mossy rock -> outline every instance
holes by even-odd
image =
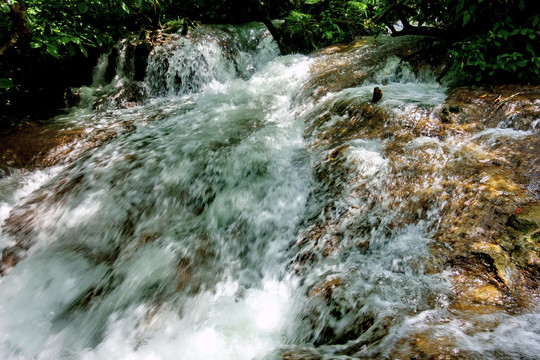
[[[530,232],[538,228],[538,224],[535,222],[519,216],[517,215],[514,215],[510,216],[507,222],[507,226],[511,227],[512,228],[521,233],[525,234]]]

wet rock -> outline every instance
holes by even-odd
[[[477,122],[483,126],[492,128],[496,127],[509,128],[536,132],[540,131],[540,126],[537,120],[540,115],[540,90],[539,86],[523,85],[501,85],[488,88],[473,88],[462,87],[450,90],[447,102],[441,112],[441,118],[444,122],[467,123]],[[449,111],[452,109],[460,111]]]
[[[293,263],[297,272],[306,272],[352,253],[360,257],[371,252],[374,237],[392,237],[407,226],[430,222],[431,260],[418,259],[418,268],[430,274],[450,271],[449,313],[457,322],[496,313],[517,314],[534,306],[540,283],[540,219],[534,218],[540,197],[538,180],[540,176],[540,140],[537,135],[540,112],[538,89],[533,86],[508,86],[479,89],[464,88],[452,89],[444,102],[431,108],[410,106],[406,112],[392,112],[358,97],[328,94],[350,87],[362,85],[378,65],[374,62],[361,68],[362,74],[352,65],[358,58],[376,60],[359,53],[370,45],[365,42],[357,47],[331,49],[313,65],[314,76],[301,94],[321,103],[305,116],[308,147],[315,154],[313,202],[318,205],[314,213],[316,225],[306,228],[295,245],[300,255]],[[438,339],[426,331],[411,331],[397,344],[394,353],[396,358],[433,358],[474,357],[477,353],[460,350],[453,336]],[[350,291],[352,280],[339,271],[331,277],[324,277],[307,288],[307,293],[312,299],[334,307],[342,316],[350,304],[344,305],[340,294]],[[335,314],[322,313],[315,305],[311,324],[319,324],[317,344],[335,344],[343,339],[358,343],[357,351],[374,345],[376,339],[360,340],[370,327],[345,335],[345,331],[321,324]],[[492,329],[497,323],[487,321],[475,323],[475,329]],[[444,322],[434,318],[426,327],[445,326]],[[379,159],[378,168],[365,165],[373,158]],[[504,132],[501,128],[530,131],[526,132]],[[373,171],[370,178],[364,175],[366,171]],[[352,349],[346,355],[357,354]],[[373,151],[374,143],[381,146]]]
[[[319,140],[314,142],[314,146],[329,145],[334,148],[340,147],[348,141],[365,137],[372,138],[384,138],[388,136],[394,136],[398,131],[399,124],[396,120],[388,111],[381,107],[375,106],[361,99],[352,98],[350,99],[333,101],[321,107],[321,113],[317,113],[317,108],[307,117],[311,120],[307,123],[306,134],[309,136],[316,136]]]
[[[143,104],[147,97],[147,92],[143,82],[128,82],[120,88],[113,95],[106,94],[94,102],[93,108],[98,110],[119,109],[123,109],[135,107]]]
[[[116,108],[128,108],[140,105],[143,103],[146,98],[146,90],[143,84],[134,82],[131,82],[117,93],[112,99],[116,104]]]
[[[89,130],[81,127],[69,127],[65,128],[55,124],[27,123],[22,127],[8,134],[4,134],[0,143],[0,177],[7,176],[15,172],[23,172],[46,168],[54,165],[67,163],[75,160],[87,151],[93,149],[114,138],[123,132],[133,131],[135,127],[132,121],[112,123],[106,128]]]
[[[473,351],[461,350],[459,344],[454,341],[451,337],[443,336],[435,332],[429,331],[419,331],[411,335],[405,340],[400,341],[397,345],[395,350],[391,352],[391,358],[396,359],[434,359],[441,360],[464,359],[479,359],[483,358]]]
[[[407,270],[419,277],[444,271],[451,273],[448,311],[453,318],[426,320],[428,328],[456,319],[460,321],[478,315],[498,313],[517,314],[535,305],[536,290],[539,285],[540,243],[538,194],[533,186],[540,173],[538,154],[540,143],[537,136],[528,134],[518,137],[494,137],[481,131],[497,125],[536,131],[533,118],[538,116],[534,87],[523,87],[515,97],[510,88],[452,90],[446,102],[435,108],[417,107],[400,114],[357,98],[322,100],[323,104],[306,115],[305,137],[313,160],[313,190],[308,208],[311,214],[293,249],[297,253],[290,267],[298,274],[304,274],[315,268],[335,267],[351,254],[363,260],[376,255],[377,241],[392,239],[406,228],[428,224],[423,231],[431,238],[432,261],[422,258],[410,259]],[[361,308],[366,295],[385,296],[367,288],[366,293],[352,296],[347,292],[362,273],[345,265],[335,273],[307,281],[302,292],[309,304],[300,314],[310,342],[318,346],[336,346],[339,356],[369,358],[371,348],[387,335],[390,326],[400,322],[399,316],[383,318]],[[380,68],[376,56],[347,56],[356,51],[354,47],[332,51],[316,64],[313,71],[319,71],[301,95],[314,94],[314,102],[329,92],[362,84],[373,69],[358,70],[357,57],[371,60],[373,68]],[[175,291],[191,294],[213,286],[217,280],[207,278],[217,272],[215,259],[220,253],[209,241],[194,237],[194,258],[180,258],[172,275]],[[84,178],[63,179],[42,198],[14,210],[2,230],[11,237],[32,239],[33,230],[40,226],[36,215],[49,211],[75,189],[84,186]],[[441,336],[428,330],[408,329],[391,353],[393,358],[471,358],[476,355],[459,350],[452,336]],[[135,238],[138,249],[157,241],[157,234],[136,234],[133,220],[120,223],[122,237]],[[29,243],[20,241],[17,246],[5,250],[0,271],[8,271],[28,249]],[[135,86],[114,98],[122,106],[132,106],[145,98]],[[438,310],[435,299],[418,305],[423,296],[409,300],[413,305],[404,308],[415,314],[427,309]],[[282,354],[283,359],[319,358],[313,349],[293,349]],[[380,271],[384,274],[401,274],[405,272],[397,262]],[[80,302],[84,305],[104,292],[95,286]],[[138,161],[127,153],[122,161],[129,163]],[[381,276],[373,289],[383,285],[385,278]],[[114,262],[113,258],[94,257],[108,263]],[[129,131],[135,126],[131,123],[122,125]],[[196,205],[195,214],[200,214],[204,208]],[[181,199],[188,199],[190,194],[182,194]]]
[[[0,263],[0,276],[4,276],[8,274],[15,265],[19,262],[21,255],[16,254],[12,251],[3,251]]]
[[[512,297],[511,293],[501,284],[501,278],[497,276],[497,271],[494,267],[493,260],[488,256],[479,256],[475,257],[458,257],[453,260],[454,271],[451,276],[453,287],[451,297],[451,310],[458,312],[467,312],[479,314],[485,314],[494,313],[502,311],[510,311],[517,308],[515,301]]]
[[[377,103],[378,101],[382,99],[383,94],[382,90],[378,87],[375,87],[373,92],[372,101],[373,103]]]
[[[67,130],[43,125],[36,123],[27,123],[25,126],[9,134],[3,135],[0,144],[0,168],[5,175],[9,175],[14,171],[30,171],[36,169],[40,169],[54,165],[65,160],[65,156],[77,146],[77,142],[83,137],[83,129],[73,129]]]
[[[322,360],[322,357],[314,352],[313,350],[307,349],[297,349],[289,351],[288,351],[283,354],[282,357],[283,360]]]
[[[71,163],[88,152],[113,139],[121,133],[132,131],[136,128],[131,120],[115,124],[111,123],[109,128],[96,129],[92,131],[82,128],[61,128],[52,124],[43,124],[29,123],[23,128],[3,136],[3,142],[0,142],[0,170],[5,170],[4,176],[8,176],[15,172],[23,172],[46,168],[54,165]],[[62,203],[70,192],[84,185],[83,175],[73,177],[60,178],[56,183],[49,185],[31,196],[23,203],[12,210],[2,226],[2,234],[13,240],[14,245],[3,249],[0,264],[0,274],[4,275],[23,258],[36,240],[35,234],[43,229],[44,219],[54,221],[57,203]]]
[[[452,115],[455,114],[459,113],[461,110],[460,106],[455,104],[450,104],[443,106],[440,112],[440,118],[442,122],[446,124],[451,123],[452,123]]]
[[[106,84],[110,83],[114,78],[117,72],[119,56],[120,56],[118,47],[114,47],[111,51],[112,52],[108,55],[106,73],[105,71],[104,80]]]
[[[507,222],[507,226],[509,226],[515,230],[521,233],[527,233],[538,228],[538,224],[536,222],[529,220],[525,219],[523,216],[511,215],[508,220]]]
[[[177,290],[182,291],[188,286],[193,276],[192,273],[192,268],[191,264],[189,260],[184,258],[179,261],[177,271],[177,280],[178,278]],[[194,289],[195,291],[198,289]]]
[[[309,296],[316,296],[321,297],[327,300],[331,298],[333,293],[335,289],[343,285],[343,283],[339,276],[329,276],[321,282],[312,287],[309,291]]]
[[[493,267],[495,267],[497,276],[503,283],[506,287],[512,291],[515,283],[519,283],[519,279],[515,277],[520,275],[509,255],[499,245],[483,242],[472,244],[472,249],[473,253],[478,253],[486,255],[489,257]]]
[[[154,46],[153,44],[148,41],[142,41],[136,45],[134,52],[134,72],[133,79],[136,81],[143,81],[145,76],[148,62],[148,58]]]
[[[441,70],[442,58],[438,59],[430,57],[409,57],[413,54],[419,54],[420,42],[418,37],[408,36],[397,41],[391,38],[382,37],[378,38],[365,37],[351,43],[332,46],[321,50],[313,68],[313,75],[303,89],[299,97],[318,100],[328,93],[362,85],[366,81],[381,83],[388,82],[388,78],[384,77],[378,81],[374,80],[375,75],[383,70],[387,59],[391,57],[396,57],[402,59],[408,57],[408,62],[412,67],[414,73],[426,68],[435,69],[435,73]],[[395,74],[387,74],[391,77]]]
[[[64,99],[66,107],[74,107],[79,105],[80,101],[80,96],[81,96],[80,92],[76,91],[75,92],[70,88],[66,88],[65,92],[64,93]]]

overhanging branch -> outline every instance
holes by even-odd
[[[432,27],[410,25],[408,14],[415,11],[412,9],[404,5],[399,1],[397,1],[387,9],[379,16],[375,20],[376,23],[382,23],[391,30],[391,37],[395,37],[409,35],[417,35],[435,37],[443,37],[447,34],[443,29]],[[402,23],[403,29],[398,31],[395,27],[396,20],[398,20]]]

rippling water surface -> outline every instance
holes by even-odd
[[[340,109],[341,104],[369,100],[374,83],[326,95],[315,102],[298,95],[310,78],[314,58],[300,55],[277,57],[277,48],[261,27],[200,27],[190,39],[179,38],[153,50],[143,85],[149,97],[142,106],[115,109],[116,102],[101,102],[101,110],[91,110],[89,104],[125,85],[126,70],[121,66],[111,84],[104,84],[99,71],[93,88],[82,89],[84,106],[57,120],[67,125],[84,122],[88,133],[127,122],[133,131],[119,131],[116,137],[66,165],[0,179],[0,248],[12,249],[21,260],[0,281],[0,357],[4,359],[342,359],[391,357],[392,351],[412,331],[428,330],[436,337],[453,336],[459,339],[451,345],[482,358],[536,357],[540,339],[534,314],[499,319],[497,328],[471,332],[447,310],[449,282],[447,271],[432,271],[431,242],[445,204],[444,198],[413,208],[403,209],[413,200],[400,198],[395,179],[406,178],[407,161],[426,158],[441,170],[449,161],[449,148],[463,146],[460,139],[445,141],[423,135],[406,143],[397,160],[391,157],[386,138],[345,139],[358,117]],[[444,102],[446,89],[433,81],[421,81],[391,58],[374,80],[387,82],[380,108],[402,126],[412,126],[401,118],[406,113],[413,122]],[[530,136],[528,131],[500,130],[478,134],[477,139]],[[442,178],[435,173],[417,181],[418,192],[441,187]],[[336,132],[345,138],[340,149],[330,139]]]

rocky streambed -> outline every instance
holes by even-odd
[[[125,355],[147,350],[172,312],[181,318],[173,326],[194,337],[199,332],[183,328],[184,318],[172,309],[185,309],[191,298],[214,296],[213,318],[220,319],[226,282],[212,268],[240,281],[234,296],[238,304],[284,299],[282,290],[255,295],[258,279],[276,276],[286,289],[289,323],[281,326],[271,348],[263,347],[266,358],[299,359],[378,358],[534,358],[540,342],[537,326],[540,273],[540,87],[531,85],[448,88],[435,81],[442,68],[434,65],[438,59],[417,59],[417,39],[369,39],[325,49],[309,58],[290,55],[266,68],[260,56],[267,35],[242,28],[243,37],[251,40],[246,49],[236,47],[232,29],[204,30],[189,40],[171,37],[150,51],[145,80],[115,63],[116,74],[89,95],[86,109],[76,109],[50,123],[7,135],[0,150],[0,175],[5,178],[55,166],[58,175],[11,206],[1,225],[3,286],[9,283],[23,259],[46,255],[49,242],[57,242],[49,252],[78,254],[103,280],[91,281],[68,302],[72,313],[52,322],[59,327],[81,326],[79,320],[103,310],[102,320],[88,337],[108,337],[96,329],[122,315],[131,304],[123,294],[128,282],[142,286],[125,267],[144,253],[160,249],[168,260],[162,266],[150,285],[160,295],[132,295],[134,303],[149,301],[137,323],[137,346],[126,346]],[[227,352],[235,341],[232,319],[219,343]],[[219,332],[222,322],[190,320]],[[114,215],[103,203],[112,199],[119,204]],[[371,101],[375,85],[384,95],[376,104]],[[89,340],[98,354],[108,343]],[[136,101],[119,101],[135,87]],[[199,77],[190,61],[200,62],[205,70]],[[271,330],[266,329],[257,340],[266,339]],[[203,51],[196,43],[213,43]],[[162,179],[156,182],[145,166]],[[262,180],[275,175],[276,184]],[[62,342],[59,348],[79,347]],[[94,225],[107,224],[102,233]],[[72,220],[81,214],[88,220]],[[288,180],[278,178],[293,173]]]
[[[504,85],[484,87],[461,87],[443,90],[444,96],[440,98],[442,84],[422,85],[433,80],[437,71],[423,62],[405,63],[401,59],[414,51],[408,46],[362,42],[326,49],[312,67],[313,75],[299,96],[305,101],[316,101],[317,105],[304,115],[308,145],[317,155],[314,163],[315,193],[334,195],[325,201],[313,223],[300,237],[296,245],[299,253],[292,265],[298,271],[325,263],[327,258],[344,259],[352,252],[375,257],[378,238],[396,239],[408,227],[424,223],[424,234],[431,238],[428,258],[411,258],[411,254],[396,252],[394,262],[388,266],[400,273],[400,262],[410,262],[417,276],[412,282],[421,280],[425,274],[446,274],[448,289],[444,296],[427,293],[421,294],[410,311],[417,313],[426,308],[446,310],[434,312],[417,327],[414,322],[404,329],[389,356],[395,358],[488,358],[512,355],[476,344],[468,346],[474,337],[496,331],[508,317],[537,312],[540,260],[540,87],[531,85]],[[382,355],[364,350],[371,344],[388,336],[394,316],[383,319],[367,311],[337,332],[322,328],[320,342],[346,344],[339,354],[362,358]],[[351,300],[342,288],[358,286],[358,273],[344,269],[324,276],[309,291],[310,296],[320,297],[326,304],[347,303],[348,311],[357,308],[365,309],[365,299]],[[382,101],[375,104],[370,100],[374,84],[384,93]],[[393,286],[415,287],[394,281]],[[344,314],[329,314],[337,319]]]

